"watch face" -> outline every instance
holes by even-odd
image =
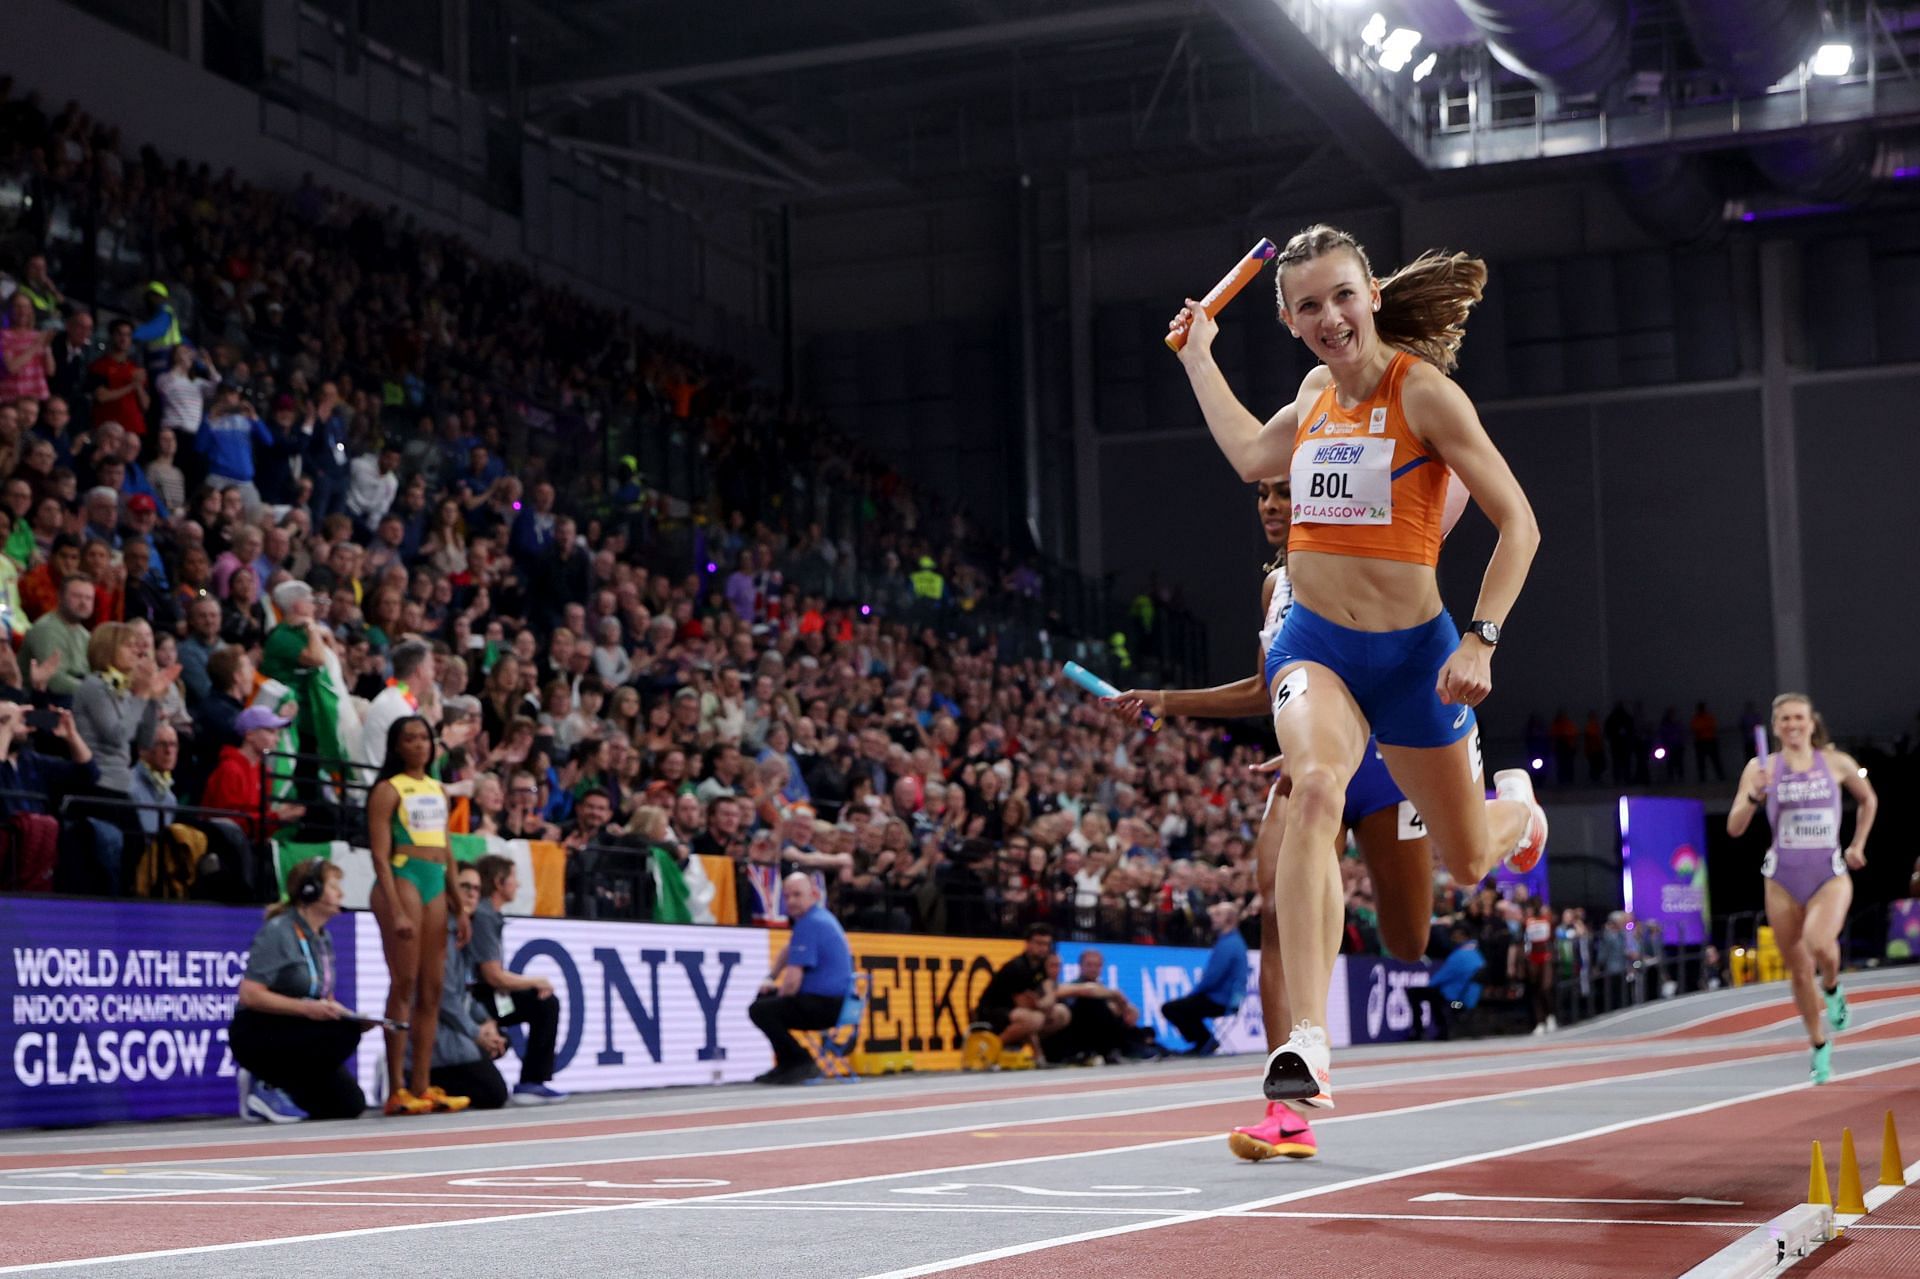
[[[1490,645],[1497,645],[1500,639],[1500,627],[1495,623],[1488,621],[1475,623],[1472,628],[1477,635]]]

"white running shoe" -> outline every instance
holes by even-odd
[[[1530,820],[1518,844],[1503,860],[1506,868],[1517,874],[1525,874],[1537,865],[1545,850],[1548,836],[1548,821],[1544,810],[1535,797],[1531,775],[1524,769],[1508,769],[1495,772],[1494,779],[1497,798],[1522,803],[1529,808]]]
[[[237,1068],[238,1109],[239,1117],[246,1121],[254,1122],[255,1118],[250,1112],[248,1102],[253,1089],[253,1074],[244,1067]]]
[[[1264,1095],[1270,1100],[1287,1102],[1296,1108],[1333,1109],[1330,1073],[1330,1050],[1325,1029],[1302,1019],[1295,1025],[1286,1044],[1274,1051],[1267,1060],[1263,1085]]]

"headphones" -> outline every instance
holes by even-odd
[[[326,888],[326,868],[331,864],[327,857],[313,857],[297,866],[291,874],[290,879],[298,882],[293,894],[294,901],[302,905],[311,904],[320,900]]]

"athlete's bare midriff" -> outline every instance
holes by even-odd
[[[1287,566],[1296,601],[1325,619],[1354,630],[1382,632],[1416,627],[1433,619],[1442,607],[1435,569],[1421,564],[1311,551],[1295,551],[1288,555]]]

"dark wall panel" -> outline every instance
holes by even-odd
[[[1588,698],[1604,685],[1604,618],[1594,508],[1590,413],[1583,405],[1488,411],[1482,421],[1527,493],[1542,531],[1542,544],[1521,599],[1509,619],[1509,636],[1494,667],[1494,691],[1481,712],[1489,739],[1517,737],[1530,711],[1550,715],[1578,689],[1567,709],[1577,717],[1584,715]],[[1458,625],[1471,621],[1482,578],[1497,539],[1492,525],[1477,507],[1468,510],[1443,549],[1440,570],[1443,602]]]
[[[1109,439],[1101,450],[1102,554],[1119,590],[1129,595],[1156,574],[1159,582],[1176,584],[1188,605],[1208,624],[1212,675],[1224,682],[1253,672],[1259,625],[1260,566],[1267,553],[1257,519],[1253,485],[1242,484],[1207,435],[1197,433],[1181,441]]]
[[[1772,677],[1773,647],[1758,392],[1742,391],[1599,404],[1595,409],[1599,438],[1607,644],[1612,687],[1617,697],[1642,700],[1655,719],[1668,704],[1685,710],[1705,698],[1726,723],[1744,701],[1764,693]]]
[[[1915,636],[1920,634],[1920,593],[1913,588],[1915,547],[1920,547],[1920,504],[1913,491],[1920,469],[1920,431],[1916,431],[1912,407],[1920,398],[1920,376],[1910,374],[1868,382],[1802,387],[1796,397],[1797,449],[1811,693],[1836,733],[1896,734],[1913,730],[1920,705],[1920,670],[1914,662]]]

